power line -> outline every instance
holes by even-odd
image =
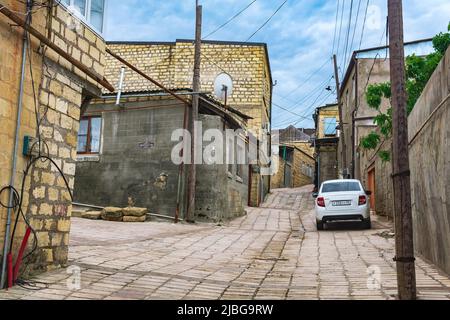
[[[319,72],[329,63],[329,60],[326,60],[322,66],[310,74],[307,79],[302,82],[298,87],[293,90],[288,94],[284,96],[286,98],[290,96],[301,88],[310,80]]]
[[[324,99],[322,99],[318,105],[323,105],[328,98],[332,95],[336,93],[335,92],[330,92],[326,97],[325,95]],[[304,120],[305,119],[301,120],[300,120],[295,123],[294,126],[297,126],[298,124],[303,122]],[[308,110],[309,110],[317,105],[315,104],[311,106]]]
[[[274,106],[278,107],[278,108],[287,112],[291,114],[302,118],[308,119],[310,118],[304,117],[304,116],[297,113],[293,112],[282,106],[276,103],[273,103]]]
[[[247,42],[253,38],[258,32],[268,24],[271,20],[283,7],[288,1],[289,0],[285,0],[276,10],[259,28],[244,42]]]
[[[354,41],[358,24],[359,20],[359,16],[361,5],[362,0],[359,0],[356,19],[351,43],[350,48],[350,53],[352,52]],[[348,59],[347,56],[346,59]]]
[[[296,104],[291,107],[294,108],[302,103],[306,102],[307,101],[316,93],[322,89],[325,89],[330,83],[333,78],[333,76],[331,76],[331,77],[322,82],[317,86],[309,93],[303,98],[296,103]]]
[[[347,33],[345,43],[345,48],[343,56],[343,60],[341,66],[344,66],[345,68],[347,54],[349,42],[351,26],[352,22],[353,4],[353,0],[351,0],[350,7],[348,22]]]
[[[307,116],[307,114],[311,108],[315,107],[318,104],[316,104],[319,100],[324,92],[322,91],[316,98],[312,104],[305,109],[305,112],[300,116],[304,119],[301,120],[309,119]],[[319,104],[323,104],[334,92],[331,92],[323,98]],[[278,125],[282,125],[282,124],[291,122],[291,119],[285,121]],[[331,77],[329,81],[328,79],[328,83],[330,83],[332,78]],[[299,123],[297,121],[297,123],[295,125]]]
[[[320,93],[319,94],[316,98],[315,102],[313,102],[313,104],[321,97],[324,91],[322,91],[331,81],[332,77],[329,79],[327,79],[323,82],[322,82],[317,86],[306,96],[288,109],[289,111],[293,111],[295,108],[297,106],[303,103],[305,103],[313,97],[316,93]],[[308,107],[304,109],[306,110],[311,107],[308,104]]]
[[[337,30],[339,14],[340,2],[340,0],[338,0],[337,3],[336,17],[335,21],[334,36],[333,41],[333,45],[332,54],[334,54],[335,47],[337,38]]]
[[[343,19],[345,4],[344,0],[342,2],[341,15],[340,20],[340,24],[338,40],[337,50],[336,55],[339,56],[340,46],[341,37],[343,24]]]
[[[213,35],[226,26],[235,19],[239,16],[254,4],[257,0],[253,0],[253,1],[249,3],[246,7],[241,10],[227,21],[221,25],[213,31],[204,37],[203,39],[206,39]]]
[[[365,30],[365,23],[366,25],[368,11],[370,0],[367,0],[366,8],[365,13],[362,29],[360,41],[359,46],[359,50],[361,49],[362,45],[363,38]]]

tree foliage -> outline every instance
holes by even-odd
[[[424,57],[413,55],[407,57],[405,66],[406,72],[406,90],[408,95],[407,106],[408,115],[410,114],[421,95],[436,68],[445,54],[447,49],[450,45],[450,22],[447,33],[440,33],[433,38],[433,42],[434,52]],[[391,84],[388,82],[375,84],[369,85],[366,91],[366,100],[370,108],[378,111],[378,115],[375,117],[374,122],[377,126],[381,135],[377,132],[373,131],[363,138],[360,145],[362,149],[369,150],[376,150],[382,141],[382,136],[386,139],[390,138],[392,134],[392,107],[389,107],[385,113],[381,111],[382,104],[384,99],[391,100]],[[384,161],[390,161],[391,156],[389,151],[383,150],[378,152],[378,156]]]

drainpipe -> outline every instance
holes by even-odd
[[[28,47],[27,33],[24,29],[23,40],[22,60],[21,69],[21,75],[19,89],[18,105],[14,147],[12,156],[13,158],[11,173],[10,185],[13,186],[15,182],[17,165],[17,154],[19,147],[19,141],[22,111],[26,65],[26,59]],[[12,219],[12,208],[14,200],[12,191],[10,191],[8,208],[7,211],[7,221],[4,240],[4,244],[2,262],[1,278],[0,283],[0,288],[3,288],[6,280],[6,267],[9,244]],[[32,0],[27,0],[26,11],[29,12],[32,6]],[[26,20],[30,22],[31,16],[28,12]]]

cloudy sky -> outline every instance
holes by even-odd
[[[315,107],[321,104],[335,101],[335,95],[324,89],[329,85],[334,89],[333,71],[331,58],[333,50],[337,52],[341,73],[346,67],[344,55],[351,5],[353,1],[352,20],[349,36],[349,48],[353,38],[352,50],[348,49],[348,53],[359,48],[365,48],[384,45],[387,0],[340,0],[337,28],[336,27],[337,0],[289,0],[265,27],[254,36],[251,41],[268,43],[273,76],[277,83],[274,92],[274,128],[281,128],[293,123],[300,127],[313,127],[313,121],[309,120]],[[169,41],[194,37],[195,11],[195,0],[109,0],[106,40]],[[203,6],[204,36],[214,30],[251,3],[251,6],[232,22],[208,39],[213,40],[246,41],[286,0],[199,0]],[[450,0],[404,0],[405,30],[405,41],[431,37],[441,31],[446,31],[450,18]],[[363,40],[361,44],[361,34],[366,7],[369,2]],[[342,11],[343,15],[342,29],[340,24]],[[342,38],[338,43],[340,29]]]

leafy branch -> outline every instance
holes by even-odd
[[[434,52],[424,57],[413,55],[406,57],[406,90],[408,95],[407,106],[408,115],[412,112],[426,85],[445,54],[447,49],[450,45],[450,22],[448,28],[448,33],[440,33],[433,38],[433,42]],[[392,136],[392,118],[393,110],[390,105],[385,113],[381,109],[384,100],[391,100],[391,86],[390,82],[383,83],[373,84],[368,86],[366,92],[366,102],[371,109],[378,111],[378,115],[374,119],[374,124],[378,126],[378,131],[373,131],[361,139],[360,148],[367,150],[376,150],[382,142],[382,135],[386,141]],[[384,150],[378,152],[378,156],[385,162],[389,162],[391,159],[390,151]]]

